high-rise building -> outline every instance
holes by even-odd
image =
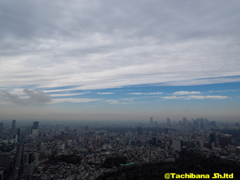
[[[225,147],[232,144],[231,135],[230,135],[224,134],[226,135],[223,135],[219,137],[218,138],[219,145],[222,147]]]
[[[39,122],[35,121],[34,123],[33,121],[33,126],[31,128],[31,134],[36,135],[34,136],[38,136],[38,128]]]
[[[209,125],[209,120],[208,119],[204,119],[205,128],[206,127],[210,126]]]
[[[216,136],[215,132],[211,132],[213,133],[210,133],[209,138],[210,147],[211,149],[215,147],[216,141]]]
[[[150,125],[153,125],[153,117],[150,117]]]
[[[183,117],[183,126],[186,127],[187,125],[187,118],[185,117]]]
[[[3,123],[0,123],[0,134],[3,133]]]
[[[12,133],[15,133],[16,127],[16,120],[13,120],[12,123],[11,129]]]
[[[210,143],[214,142],[215,144],[216,140],[216,135],[213,131],[211,134],[210,132],[209,139],[210,139]]]
[[[38,129],[39,122],[35,121],[34,123],[33,121],[33,127],[31,128],[35,129]]]
[[[170,118],[167,118],[167,126],[171,126],[171,122]]]

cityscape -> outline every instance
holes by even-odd
[[[62,122],[62,124],[35,121],[31,122],[19,122],[13,119],[11,123],[0,123],[0,180],[49,180],[53,179],[80,180],[89,180],[100,179],[109,174],[116,172],[123,171],[123,168],[134,168],[145,164],[166,163],[175,163],[184,151],[194,152],[208,158],[215,157],[231,162],[240,163],[240,127],[238,122],[229,124],[221,122],[211,121],[205,118],[188,119],[184,116],[182,120],[174,121],[168,118],[164,121],[156,120],[152,117],[148,120],[131,123],[126,121],[116,123],[92,121],[93,122],[78,122],[72,123]],[[239,176],[239,174],[235,174],[235,177]]]
[[[135,1],[123,0],[74,0],[70,1],[60,0],[55,1],[43,0],[0,0],[0,180],[148,180],[171,179],[240,179],[240,22],[240,0],[213,0],[209,1],[197,0],[139,0]]]

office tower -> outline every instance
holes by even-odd
[[[38,128],[39,122],[35,121],[37,122],[33,122],[33,125],[31,131],[32,129],[32,133],[30,133],[36,136],[38,136]]]
[[[187,121],[186,117],[183,117],[183,126],[187,126]]]
[[[225,147],[232,144],[232,142],[231,135],[224,134],[226,135],[223,135],[219,137],[218,138],[219,145],[222,147]]]
[[[33,127],[31,128],[35,129],[38,129],[39,122],[35,121],[34,123],[33,121]]]
[[[15,133],[16,127],[16,120],[14,120],[12,121],[11,132],[14,133]]]
[[[3,133],[3,123],[0,123],[0,134]]]
[[[150,125],[153,125],[153,117],[150,117]]]
[[[210,143],[214,142],[215,144],[216,140],[216,135],[213,131],[211,134],[210,132],[209,139],[210,139]]]
[[[167,126],[171,126],[171,122],[170,118],[167,118]]]
[[[213,131],[211,134],[210,132],[209,139],[210,147],[211,149],[215,147],[216,141],[216,135]]]
[[[209,124],[209,120],[208,119],[204,119],[204,123],[206,127],[207,125],[207,128]]]

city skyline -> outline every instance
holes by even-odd
[[[240,5],[239,1],[213,1],[209,2],[195,1],[158,1],[154,0],[133,2],[123,1],[94,1],[90,3],[85,1],[66,2],[62,1],[54,2],[45,1],[37,2],[26,0],[20,2],[12,0],[0,2],[0,20],[3,25],[0,31],[0,120],[128,120],[149,120],[150,116],[157,120],[164,120],[168,118],[176,120],[186,117],[189,119],[201,117],[216,121],[239,121],[240,117],[239,109],[240,105],[240,68],[239,33]]]

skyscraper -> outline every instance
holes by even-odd
[[[209,139],[210,143],[214,142],[215,144],[216,140],[216,135],[213,131],[211,134],[210,132]]]
[[[3,123],[0,123],[0,134],[3,133]]]
[[[183,125],[186,126],[187,124],[187,118],[185,117],[183,117]]]
[[[31,128],[35,129],[38,129],[39,122],[35,121],[34,123],[33,121],[33,127]]]
[[[39,122],[38,121],[34,121],[36,122],[33,122],[33,126],[31,128],[31,134],[35,136],[38,136],[38,132],[39,134],[38,129]]]
[[[171,122],[170,118],[167,118],[167,126],[171,126]]]
[[[218,137],[219,144],[221,147],[225,147],[232,144],[232,140],[231,135],[225,134]]]
[[[150,125],[153,125],[153,117],[150,117]]]
[[[215,147],[216,141],[216,133],[215,132],[211,132],[209,136],[209,140],[210,146],[211,149]]]
[[[15,133],[16,127],[16,120],[14,120],[12,121],[11,132],[14,133]]]

